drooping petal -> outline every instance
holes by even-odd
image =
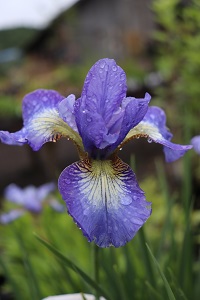
[[[12,145],[22,146],[23,145],[27,143],[27,141],[25,137],[26,136],[25,131],[24,129],[21,130],[14,133],[11,133],[7,131],[0,131],[0,141],[5,144]]]
[[[51,141],[55,142],[62,136],[66,136],[74,140],[77,145],[81,148],[83,148],[80,136],[59,116],[58,106],[64,98],[58,92],[51,90],[38,90],[26,95],[23,100],[23,104],[22,108],[23,112],[24,127],[19,131],[15,133],[10,133],[2,131],[0,133],[1,142],[14,145],[24,144],[27,143],[31,146],[33,150],[39,150],[42,145],[47,142]]]
[[[195,151],[199,154],[200,154],[200,135],[198,136],[196,136],[191,139],[191,144],[192,144]]]
[[[7,224],[13,221],[22,216],[25,212],[26,211],[20,210],[15,209],[17,210],[12,210],[7,213],[4,213],[0,215],[0,224]]]
[[[114,161],[105,160],[101,161],[92,160],[92,161],[83,160],[73,164],[66,168],[60,175],[58,183],[59,190],[66,203],[68,211],[89,241],[94,241],[99,247],[108,247],[112,245],[116,247],[122,246],[133,238],[136,233],[145,222],[151,214],[150,203],[146,202],[144,194],[137,183],[135,175],[128,165],[124,163],[118,158]]]
[[[166,116],[163,110],[158,107],[153,107],[153,106],[148,108],[148,110],[143,120],[135,127],[130,130],[123,142],[126,142],[130,139],[137,137],[146,137],[149,142],[154,141],[154,142],[162,144],[165,156],[166,162],[171,162],[179,158],[185,154],[193,146],[189,145],[183,145],[175,144],[170,141],[173,135],[171,134],[166,126]]]
[[[21,188],[15,184],[11,184],[5,188],[4,195],[5,199],[9,201],[13,202],[32,212],[37,213],[41,212],[42,208],[42,203],[51,192],[55,190],[55,184],[53,183],[49,183],[45,184],[40,186],[41,187],[36,187],[32,185],[30,185],[24,188]]]

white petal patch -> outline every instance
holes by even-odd
[[[28,143],[31,145],[34,150],[38,150],[43,144],[50,141],[55,142],[63,136],[68,137],[74,141],[80,148],[83,148],[81,139],[78,133],[73,130],[67,123],[63,121],[58,112],[56,108],[48,108],[50,109],[45,109],[39,112],[40,113],[35,113],[25,126],[26,130]]]
[[[137,137],[135,138],[144,137],[151,139],[156,142],[159,141],[163,140],[163,137],[159,131],[159,129],[155,126],[149,123],[142,121],[138,124],[138,125],[130,130],[125,139],[124,142],[128,141],[128,140]]]

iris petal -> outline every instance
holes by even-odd
[[[67,167],[60,175],[58,185],[61,194],[66,203],[68,211],[76,223],[82,230],[89,242],[94,241],[99,247],[108,247],[112,245],[116,247],[123,246],[126,242],[130,241],[151,214],[150,203],[146,202],[144,194],[137,183],[135,175],[128,165],[124,163],[118,158],[114,161],[94,161],[82,160]]]
[[[107,152],[109,154],[113,152],[117,147],[124,139],[131,128],[135,127],[144,117],[148,109],[148,105],[151,98],[151,96],[147,93],[146,93],[144,98],[140,99],[138,99],[131,97],[125,98],[123,102],[122,103],[122,110],[124,107],[124,113],[121,124],[120,132],[117,141],[108,147]]]
[[[59,115],[58,106],[64,98],[60,94],[55,91],[51,90],[37,90],[25,96],[23,100],[23,111],[24,127],[19,131],[15,133],[11,133],[0,131],[0,137],[3,143],[16,145],[28,143],[32,148],[34,150],[39,150],[42,145],[47,142],[51,141],[55,142],[62,136],[66,136],[72,139],[78,146],[81,150],[83,148],[82,144],[81,139],[78,133],[73,130]]]
[[[195,151],[199,154],[200,154],[200,135],[198,136],[196,136],[191,139],[191,143],[193,146]]]
[[[149,107],[147,112],[143,120],[135,127],[130,130],[123,142],[123,143],[135,137],[144,137],[148,138],[149,142],[154,141],[154,142],[162,144],[165,156],[166,162],[171,162],[179,158],[185,154],[185,152],[193,147],[190,145],[181,145],[170,142],[172,135],[166,126],[166,116],[163,110],[158,107]]]
[[[26,211],[20,210],[19,210],[15,209],[17,210],[12,210],[7,213],[5,213],[1,215],[0,216],[0,224],[6,224],[11,222],[22,216],[25,212]]]
[[[86,77],[82,93],[81,98],[76,101],[75,108],[75,114],[77,126],[85,147],[85,150],[90,153],[92,148],[96,147],[100,149],[104,148],[111,143],[115,142],[118,138],[119,132],[110,132],[113,125],[110,121],[113,115],[119,108],[126,94],[127,87],[126,84],[126,77],[125,73],[116,63],[113,59],[101,59],[91,68]],[[117,117],[121,119],[121,114]]]
[[[127,88],[126,83],[126,77],[125,73],[116,63],[113,59],[100,59],[90,70],[85,81],[83,91],[81,97],[75,103],[75,117],[78,130],[82,138],[85,150],[92,158],[105,158],[109,156],[123,140],[131,128],[139,123],[143,118],[147,111],[149,102],[151,97],[147,92],[144,99],[138,99],[131,97],[126,97],[126,92]]]

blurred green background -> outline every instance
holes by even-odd
[[[200,87],[199,83],[200,73],[200,2],[196,0],[156,0],[148,1],[114,0],[110,1],[90,0],[80,0],[68,10],[64,11],[44,29],[20,28],[0,30],[0,118],[1,130],[16,131],[22,127],[21,108],[22,100],[25,94],[39,88],[54,89],[66,96],[72,93],[79,97],[86,74],[95,61],[104,57],[114,58],[127,74],[128,96],[143,97],[146,91],[152,95],[151,105],[158,105],[165,110],[167,117],[167,124],[174,135],[174,142],[187,144],[194,135],[200,134]],[[161,146],[141,140],[137,140],[124,147],[119,156],[126,162],[131,163],[141,186],[146,194],[147,200],[152,202],[153,212],[145,226],[127,246],[119,249],[101,249],[99,254],[100,264],[100,284],[113,300],[156,299],[199,299],[200,291],[200,264],[199,260],[200,228],[200,157],[191,150],[184,158],[170,164],[165,164]],[[67,214],[59,215],[46,208],[38,218],[28,214],[8,225],[0,227],[0,299],[38,300],[45,296],[56,294],[74,293],[82,291],[92,293],[95,287],[86,284],[82,277],[61,262],[35,238],[34,232],[52,244],[87,273],[91,276],[93,266],[91,245],[85,239]],[[13,182],[23,187],[30,184],[38,185],[51,180],[56,181],[61,171],[68,165],[79,159],[74,146],[70,141],[61,140],[55,144],[45,144],[39,152],[33,152],[28,146],[18,147],[0,144],[0,207],[3,212],[10,208],[3,196],[4,187]],[[170,293],[146,246],[147,241],[171,289]],[[62,202],[57,192],[56,197]]]

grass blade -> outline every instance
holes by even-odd
[[[158,263],[151,250],[147,244],[146,245],[148,250],[150,254],[150,256],[151,256],[155,266],[157,269],[164,283],[165,288],[168,296],[169,300],[176,300],[176,299],[170,286],[167,280]]]
[[[111,300],[110,296],[90,277],[83,271],[66,257],[60,252],[56,249],[50,244],[35,234],[36,238],[46,247],[60,260],[69,268],[81,276],[82,279],[99,293],[103,296],[108,300]]]

